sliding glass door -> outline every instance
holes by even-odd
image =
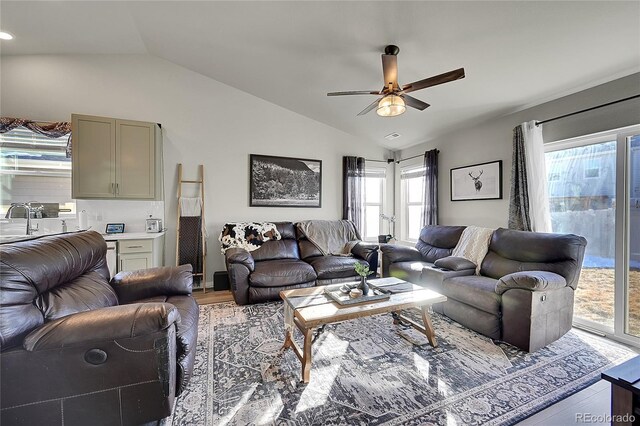
[[[588,242],[579,283],[575,294],[574,317],[613,331],[614,324],[615,250],[616,170],[616,139],[611,140],[591,140],[577,146],[570,146],[546,153],[546,160],[549,188],[549,196],[553,231],[560,233],[571,233],[584,236]]]
[[[637,343],[640,334],[640,127],[634,127],[547,144],[546,161],[553,232],[572,233],[584,236],[588,242],[579,283],[575,295],[574,324],[593,329]]]
[[[624,325],[626,334],[640,338],[640,133],[635,135],[625,136],[625,143],[628,154],[628,199],[627,232],[628,236],[627,253],[627,284],[625,293],[624,308],[625,312]]]

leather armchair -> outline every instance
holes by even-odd
[[[88,232],[41,237],[30,240],[0,245],[0,342],[2,346],[0,361],[1,424],[6,425],[28,424],[67,425],[132,425],[156,421],[170,415],[175,398],[184,387],[192,369],[197,325],[198,309],[191,295],[191,267],[163,268],[119,274],[109,283],[105,257],[106,245],[100,233]]]

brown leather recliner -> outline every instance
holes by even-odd
[[[42,237],[30,240],[0,245],[0,394],[0,424],[95,425],[135,425],[160,419],[170,415],[175,398],[184,388],[192,372],[197,334],[198,306],[191,296],[192,286],[191,266],[154,268],[135,272],[118,274],[110,283],[106,260],[106,242],[96,231]]]

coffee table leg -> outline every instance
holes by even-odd
[[[290,330],[286,330],[285,335],[285,340],[283,345],[283,349],[286,349],[292,347],[293,341],[292,333]]]
[[[438,345],[435,337],[435,333],[431,322],[430,317],[427,306],[423,306],[421,309],[423,322],[425,327],[424,333],[432,347],[437,347]]]
[[[304,329],[299,327],[299,329],[303,335],[304,341],[302,351],[293,338],[293,332],[289,330],[286,331],[285,336],[285,341],[283,345],[283,349],[291,348],[301,363],[302,369],[301,371],[302,375],[302,379],[304,383],[308,383],[310,381],[311,359],[311,349],[313,341],[313,329]]]
[[[303,331],[304,338],[303,351],[303,355],[301,360],[302,366],[302,379],[304,383],[308,383],[310,381],[311,359],[311,347],[313,342],[312,329],[307,329]]]

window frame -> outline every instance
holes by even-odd
[[[408,214],[409,209],[407,207],[410,205],[418,205],[418,203],[408,203],[408,188],[405,184],[406,179],[403,179],[403,175],[406,175],[410,170],[417,171],[422,169],[423,181],[423,189],[419,205],[422,206],[424,201],[424,164],[422,156],[414,159],[403,161],[396,169],[396,194],[401,195],[396,198],[396,212],[400,212],[397,216],[397,223],[400,234],[398,240],[401,244],[408,245],[414,245],[418,240],[418,238],[410,238],[408,234],[409,226]]]
[[[386,166],[369,166],[365,164],[365,170],[364,179],[365,179],[362,204],[362,225],[363,229],[361,231],[363,241],[377,242],[377,236],[383,233],[382,226],[383,228],[382,220],[378,214],[378,234],[374,237],[366,237],[367,221],[367,216],[366,211],[368,206],[378,206],[380,214],[384,214],[386,205],[387,170]],[[366,178],[380,178],[381,180],[380,185],[379,202],[367,202],[367,189]]]

